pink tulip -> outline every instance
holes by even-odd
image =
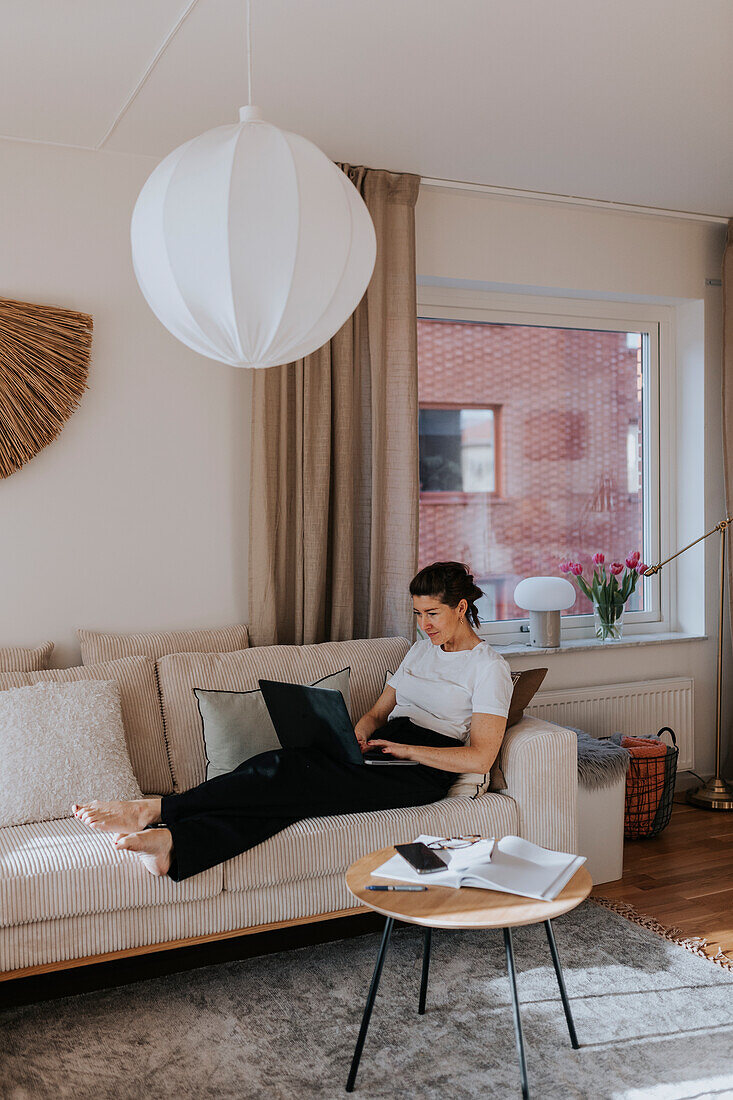
[[[647,565],[642,562],[638,562],[640,563],[636,566],[636,572],[640,575],[644,575],[648,567]]]
[[[582,565],[579,563],[571,563],[570,570],[575,576],[580,576],[583,571]]]
[[[618,562],[613,562],[610,567],[610,570],[613,575],[618,576],[622,572],[624,567],[622,563]]]
[[[594,565],[603,565],[605,562],[605,555],[599,552],[593,555],[593,561]]]
[[[571,569],[571,565],[570,561],[562,561],[559,566],[560,571],[564,574],[567,574]]]
[[[627,566],[632,569],[636,567],[640,560],[641,556],[638,551],[634,551],[626,561]]]

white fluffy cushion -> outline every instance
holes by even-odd
[[[80,681],[71,683],[47,682],[0,692],[0,827],[70,817],[70,803],[113,798],[131,799],[142,797],[130,763],[122,721],[119,685],[108,681]]]

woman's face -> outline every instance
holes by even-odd
[[[461,600],[456,608],[452,608],[435,597],[425,596],[413,596],[413,605],[416,621],[421,630],[428,636],[434,645],[440,645],[451,640],[459,629],[460,621],[465,615],[467,604],[465,600]]]

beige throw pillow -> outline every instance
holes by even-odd
[[[129,753],[134,773],[144,793],[149,794],[171,793],[173,786],[167,756],[162,717],[157,687],[154,662],[147,657],[137,656],[93,665],[25,672],[0,672],[0,692],[37,683],[68,683],[80,681],[110,680],[120,684],[122,716]]]
[[[0,647],[0,672],[27,671],[34,671],[47,669],[54,646],[53,642],[49,641],[35,648],[17,647]]]
[[[2,780],[0,784],[0,827],[10,826],[71,816],[71,802],[87,802],[93,799],[132,799],[141,797],[127,750],[122,720],[119,685],[113,682],[90,681],[62,684],[47,682],[0,692],[0,757],[2,761]]]
[[[219,628],[134,633],[130,634],[109,633],[83,629],[76,630],[81,644],[82,663],[86,665],[138,655],[143,655],[155,660],[167,655],[186,652],[228,652],[246,649],[249,645],[248,630],[244,624]]]
[[[194,688],[201,718],[207,765],[206,780],[230,772],[242,763],[260,753],[281,747],[279,740],[260,689],[244,692],[235,692]],[[339,672],[315,681],[312,686],[340,691],[348,709],[350,701],[349,684],[350,668],[345,668]]]

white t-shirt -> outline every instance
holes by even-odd
[[[513,691],[513,684],[508,663],[483,640],[471,650],[447,652],[427,639],[420,639],[413,645],[395,673],[386,681],[396,690],[396,705],[389,716],[389,720],[404,716],[421,726],[465,743],[468,739],[472,714],[478,712],[507,718]]]

